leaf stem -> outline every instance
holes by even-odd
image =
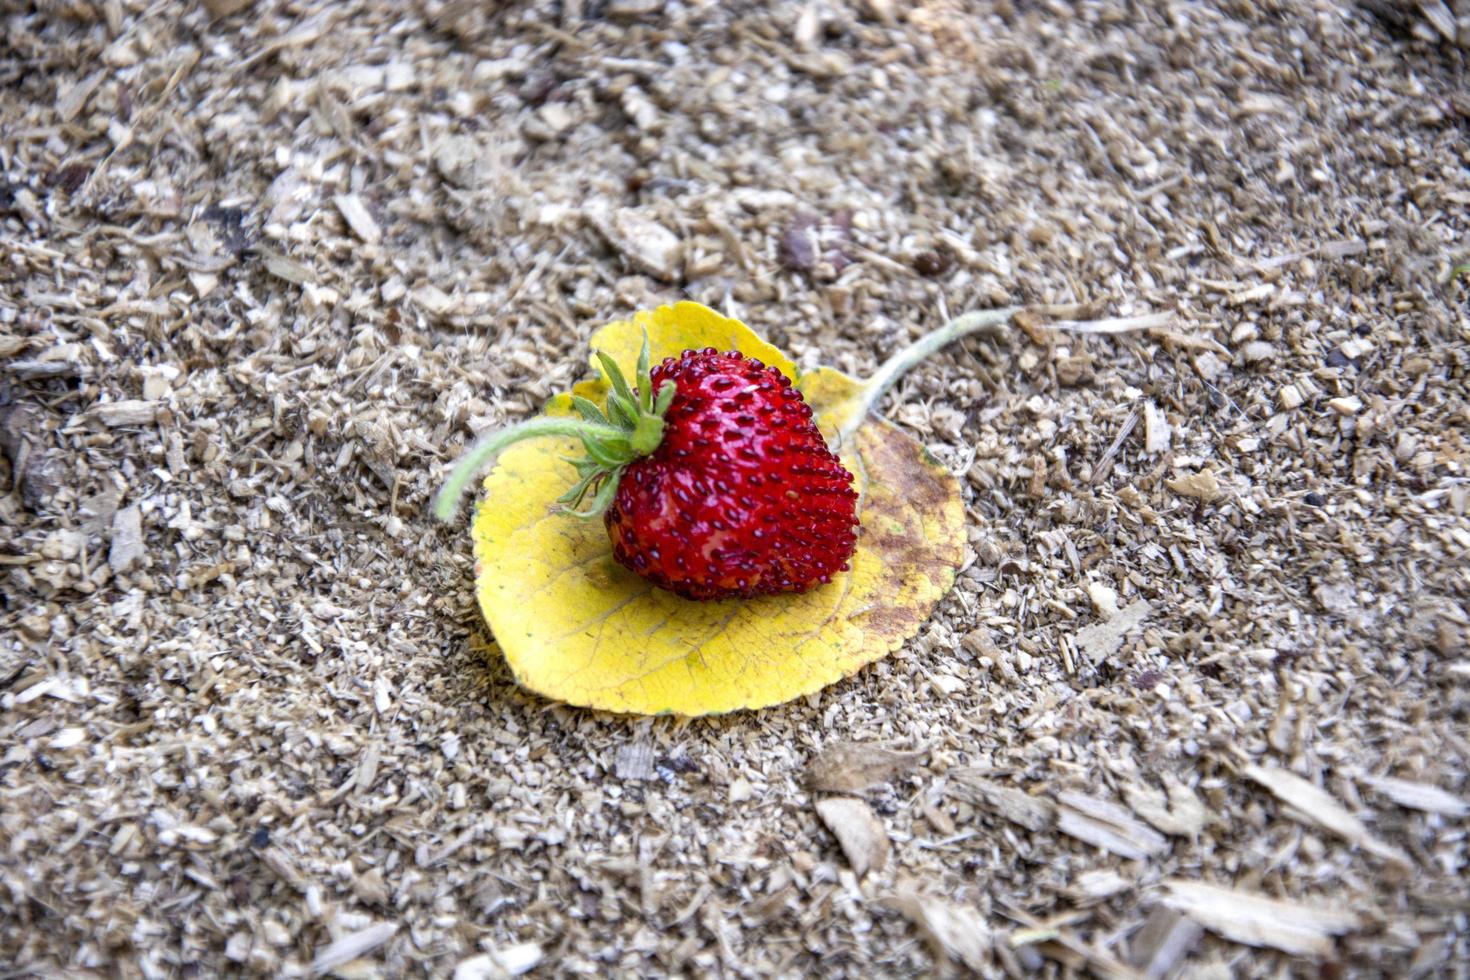
[[[1023,307],[1015,306],[995,310],[970,312],[959,316],[890,357],[863,386],[859,408],[839,432],[837,439],[839,445],[845,444],[861,425],[869,413],[905,373],[937,351],[958,339],[974,333],[1003,327]]]
[[[595,423],[580,419],[537,417],[507,429],[500,430],[484,438],[461,457],[436,496],[433,505],[435,516],[443,522],[452,519],[457,503],[475,474],[508,447],[523,440],[548,436],[579,437],[587,436],[613,438],[624,436],[626,431],[614,426]]]

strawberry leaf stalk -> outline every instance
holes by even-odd
[[[572,437],[580,439],[586,455],[567,459],[576,469],[580,479],[556,501],[573,517],[587,518],[601,516],[611,504],[621,479],[629,464],[654,452],[662,443],[665,430],[664,418],[678,390],[668,381],[656,389],[651,378],[649,341],[645,332],[636,372],[636,387],[631,387],[616,362],[602,351],[596,353],[611,389],[605,411],[586,398],[573,395],[572,402],[582,419],[538,417],[496,433],[478,443],[461,458],[434,500],[434,511],[439,520],[450,521],[459,498],[474,475],[506,449],[520,441],[545,437]],[[590,492],[592,498],[585,509],[576,509]]]
[[[447,521],[473,475],[511,444],[548,435],[580,439],[586,455],[571,460],[579,479],[558,501],[576,517],[603,517],[617,562],[658,586],[690,599],[709,600],[806,591],[849,569],[857,541],[859,495],[853,478],[821,434],[803,397],[782,372],[736,351],[687,350],[652,367],[646,333],[633,387],[606,353],[597,354],[610,389],[605,410],[580,396],[572,399],[581,419],[540,417],[494,434],[470,450],[456,466],[435,500],[435,514]],[[905,372],[951,341],[980,330],[1003,326],[1015,309],[963,315],[890,358],[863,387],[856,409],[836,435],[837,446],[848,444],[867,415]]]

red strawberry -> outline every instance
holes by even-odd
[[[572,398],[583,420],[542,417],[498,434],[466,455],[440,493],[435,510],[446,519],[472,473],[509,444],[541,435],[579,436],[588,455],[574,462],[581,478],[560,501],[574,505],[595,488],[591,505],[577,516],[604,514],[616,561],[655,584],[690,599],[706,600],[805,591],[846,570],[856,546],[856,494],[852,476],[828,448],[801,394],[781,372],[737,352],[689,351],[650,370],[646,337],[638,368],[638,388],[632,389],[611,357],[598,353],[611,389],[605,412],[584,398]]]
[[[616,561],[657,585],[693,600],[804,591],[847,569],[857,541],[853,477],[828,448],[802,396],[782,372],[735,352],[721,354],[709,348],[667,359],[650,373],[655,392],[672,382],[676,391],[666,413],[663,440],[655,451],[627,466],[605,518]]]

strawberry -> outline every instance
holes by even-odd
[[[581,440],[587,456],[572,461],[581,479],[558,501],[571,509],[592,493],[588,508],[570,512],[581,517],[603,515],[616,561],[656,585],[689,599],[708,600],[805,591],[846,570],[856,546],[857,498],[853,478],[827,446],[801,394],[781,372],[737,352],[687,351],[650,369],[646,336],[633,388],[611,357],[598,353],[610,390],[605,411],[582,397],[572,398],[582,420],[542,417],[497,434],[467,454],[439,495],[435,510],[446,519],[472,473],[512,443],[539,436],[574,436]]]
[[[627,466],[605,517],[616,561],[657,585],[693,600],[804,591],[847,569],[856,544],[853,478],[827,446],[803,397],[784,374],[738,352],[720,353],[708,348],[663,361],[650,375],[653,391],[675,390],[664,419],[665,433],[657,449]]]

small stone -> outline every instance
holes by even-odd
[[[745,802],[751,799],[753,795],[753,789],[750,783],[742,777],[738,777],[731,784],[728,791],[728,801],[736,804]]]
[[[809,216],[798,216],[783,233],[778,249],[778,257],[783,267],[800,272],[810,272],[815,265],[817,252],[816,243],[816,221]]]
[[[1300,407],[1303,402],[1302,394],[1295,385],[1287,385],[1282,387],[1278,393],[1278,402],[1283,409],[1290,410]]]
[[[953,258],[946,249],[935,249],[919,252],[914,259],[914,267],[920,274],[931,277],[943,276],[953,266]]]
[[[1340,415],[1349,416],[1357,414],[1363,407],[1361,400],[1356,396],[1348,396],[1330,399],[1327,405]]]

